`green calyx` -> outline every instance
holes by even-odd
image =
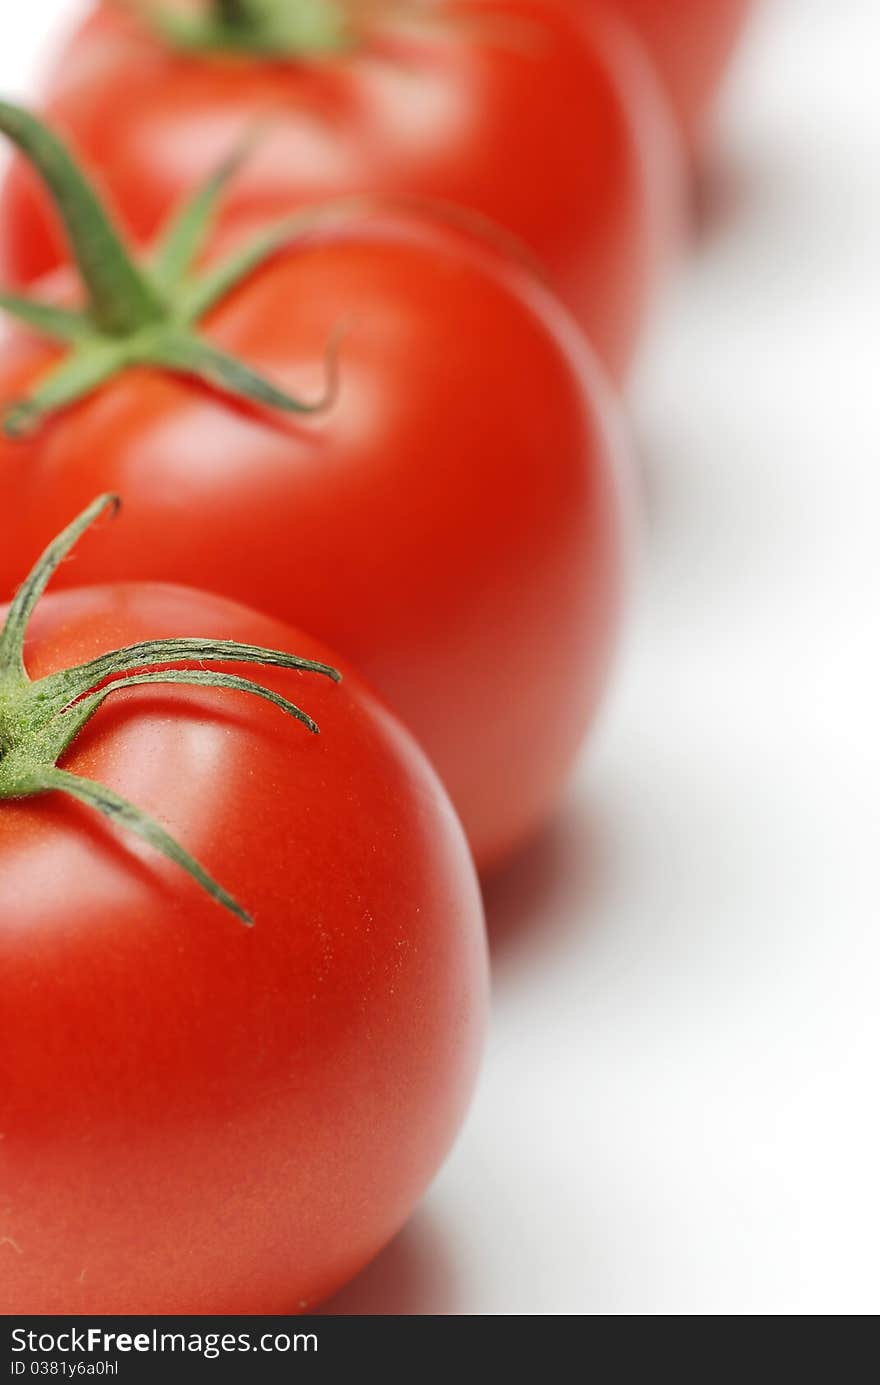
[[[188,51],[235,53],[282,60],[317,58],[340,52],[351,46],[353,38],[343,0],[208,0],[197,13],[185,14],[170,9],[160,0],[129,0],[148,26],[173,47]]]
[[[28,396],[6,408],[1,427],[13,439],[31,433],[49,414],[80,400],[128,368],[145,365],[193,378],[235,399],[287,413],[304,414],[322,411],[335,395],[335,342],[327,346],[327,383],[319,398],[308,402],[290,395],[235,357],[215,348],[197,329],[203,316],[289,241],[304,219],[291,217],[257,234],[248,244],[201,272],[192,268],[212,226],[226,186],[249,150],[249,138],[170,220],[146,262],[136,261],[111,221],[97,193],[60,139],[31,113],[11,103],[0,101],[0,128],[25,155],[46,186],[60,218],[85,291],[84,308],[75,311],[19,295],[0,292],[0,308],[68,349],[60,362],[43,377]]]
[[[109,788],[59,768],[58,761],[107,699],[119,689],[161,684],[216,688],[243,692],[265,699],[317,734],[319,728],[305,712],[277,693],[251,680],[204,666],[234,662],[318,673],[339,683],[341,675],[332,667],[280,651],[221,640],[177,638],[143,642],[111,652],[79,665],[31,681],[24,664],[23,651],[29,621],[55,570],[102,512],[119,507],[115,496],[100,496],[49,545],[14,598],[0,634],[0,801],[23,799],[51,792],[63,792],[97,811],[117,827],[133,832],[186,872],[214,899],[245,924],[253,923],[249,915],[163,827]],[[197,662],[198,669],[168,667]]]

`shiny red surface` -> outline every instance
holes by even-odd
[[[126,501],[126,523],[102,528],[58,574],[56,585],[132,578],[172,580],[224,593],[304,627],[344,653],[416,733],[451,792],[481,867],[489,867],[519,844],[551,811],[603,689],[617,631],[625,560],[620,486],[626,463],[618,419],[590,352],[556,302],[524,268],[457,230],[415,216],[359,214],[279,257],[215,311],[205,330],[211,338],[290,389],[313,398],[324,388],[326,343],[342,327],[338,398],[324,414],[292,421],[232,405],[207,390],[160,372],[131,371],[21,442],[0,441],[0,509],[8,518],[0,551],[0,592],[11,592],[37,551],[99,492],[116,490]],[[50,351],[16,330],[0,349],[0,407],[20,393],[49,364]]]
[[[375,19],[354,51],[312,62],[283,62],[173,53],[113,4],[100,4],[63,53],[47,95],[47,116],[66,132],[139,239],[152,236],[164,216],[226,157],[245,131],[261,124],[261,142],[230,190],[227,219],[277,216],[303,204],[352,193],[425,196],[465,206],[513,231],[545,265],[552,281],[612,371],[621,375],[631,357],[654,283],[675,238],[682,194],[679,155],[666,102],[644,53],[627,32],[576,0],[442,0],[402,19]],[[56,264],[66,251],[32,175],[15,163],[0,206],[0,263],[6,279],[29,280]]]
[[[478,890],[463,836],[436,778],[413,742],[350,674],[339,688],[313,675],[241,668],[311,710],[322,728],[318,738],[265,702],[237,693],[152,687],[114,695],[69,752],[64,767],[107,783],[162,821],[255,915],[247,929],[162,858],[59,794],[0,806],[0,1131],[0,1257],[0,1311],[7,1313],[288,1313],[310,1306],[353,1275],[397,1231],[445,1154],[468,1102],[482,1040],[486,999],[485,947]],[[43,600],[27,647],[29,667],[36,676],[132,641],[162,636],[211,635],[280,647],[320,660],[328,654],[303,634],[216,597],[171,587],[129,585],[66,592]]]

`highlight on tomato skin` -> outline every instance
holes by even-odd
[[[252,53],[177,49],[114,0],[99,3],[64,48],[45,93],[45,111],[99,178],[127,227],[142,241],[150,239],[174,204],[215,168],[246,127],[261,126],[261,146],[234,187],[224,220],[226,227],[284,214],[299,206],[353,194],[427,197],[465,206],[513,232],[545,266],[552,282],[615,378],[627,373],[657,286],[684,233],[686,195],[682,154],[665,94],[636,37],[581,0],[417,0],[390,7],[340,6],[359,18],[352,41],[340,49],[286,62]],[[58,264],[67,252],[46,203],[20,161],[14,161],[0,201],[0,273],[7,284],[29,282]]]
[[[488,872],[518,848],[552,813],[601,700],[615,651],[628,565],[627,449],[617,410],[595,357],[562,306],[522,260],[441,210],[373,204],[338,207],[290,227],[254,261],[249,232],[231,253],[232,280],[209,262],[162,296],[111,230],[53,134],[20,109],[0,101],[0,125],[61,176],[89,246],[100,229],[103,255],[80,254],[91,295],[85,320],[56,305],[81,297],[71,276],[42,285],[39,301],[3,299],[24,320],[0,343],[0,413],[10,436],[0,437],[0,508],[17,519],[0,556],[0,584],[11,587],[37,550],[98,492],[126,494],[127,525],[105,527],[58,576],[57,584],[127,580],[172,580],[226,595],[311,630],[349,658],[418,737],[451,794],[481,871]],[[150,252],[167,267],[182,224],[192,251],[189,213]],[[66,346],[38,339],[56,330]]]
[[[398,1231],[444,1156],[468,1105],[484,1036],[487,981],[481,901],[464,836],[436,776],[411,738],[346,666],[342,684],[280,668],[260,668],[261,683],[307,706],[321,729],[313,736],[263,700],[234,691],[178,686],[131,687],[113,694],[75,740],[62,763],[66,771],[103,784],[150,813],[250,910],[249,928],[171,862],[60,792],[0,802],[0,970],[3,976],[3,1042],[0,1046],[0,1127],[4,1136],[0,1310],[8,1314],[297,1313],[315,1305],[355,1274]],[[37,608],[26,650],[28,672],[36,679],[133,643],[204,635],[335,661],[306,634],[216,596],[168,585],[115,584],[47,594]]]

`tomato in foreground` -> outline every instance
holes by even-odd
[[[12,437],[0,438],[0,513],[14,517],[0,546],[0,586],[8,588],[61,524],[100,490],[125,494],[127,523],[105,528],[59,576],[60,583],[166,579],[222,593],[310,630],[347,656],[417,736],[449,789],[481,869],[489,869],[516,848],[551,812],[603,691],[618,631],[626,555],[621,484],[627,461],[617,413],[589,349],[555,298],[519,263],[450,223],[395,209],[345,208],[283,234],[270,257],[244,272],[234,251],[231,272],[214,267],[160,292],[90,219],[82,261],[92,292],[90,317],[71,319],[45,306],[76,295],[71,279],[42,286],[43,303],[15,305],[40,328],[75,340],[67,354],[17,325],[0,349],[0,408]],[[0,107],[0,123],[39,144],[50,136],[22,113]],[[179,228],[151,254],[166,267],[178,259]],[[184,324],[182,304],[214,304],[196,324]]]
[[[535,255],[613,373],[621,375],[632,355],[652,289],[675,241],[682,197],[680,152],[663,92],[637,40],[576,0],[437,0],[386,7],[327,0],[217,0],[206,7],[147,0],[139,18],[130,6],[108,0],[97,5],[61,56],[48,91],[46,112],[100,178],[136,239],[147,240],[190,188],[212,172],[246,130],[259,129],[259,147],[231,191],[225,223],[279,216],[303,205],[352,194],[419,196],[455,203],[512,231]],[[44,197],[23,164],[17,163],[6,186],[0,217],[0,255],[7,280],[27,282],[57,264],[66,251]],[[190,32],[171,27],[187,16],[204,22]],[[207,29],[205,9],[226,20]]]
[[[587,0],[628,19],[639,34],[656,65],[688,143],[696,143],[710,110],[712,100],[754,0]]]
[[[486,972],[480,898],[464,838],[439,781],[412,740],[349,672],[340,686],[311,672],[264,666],[257,674],[261,686],[306,708],[321,728],[314,736],[276,706],[232,686],[186,686],[213,666],[210,655],[182,661],[181,683],[169,682],[170,641],[236,641],[324,661],[328,656],[311,638],[222,598],[173,586],[129,584],[66,591],[40,601],[26,636],[27,669],[34,681],[86,664],[119,647],[159,641],[166,672],[118,683],[60,759],[62,780],[27,798],[5,797],[22,763],[15,650],[0,643],[0,971],[4,979],[0,1055],[0,1311],[10,1314],[296,1313],[329,1295],[369,1260],[405,1221],[456,1133],[471,1091],[484,1027]],[[131,829],[142,813],[196,859],[250,916],[252,927]],[[120,670],[160,662],[153,646],[114,664]],[[69,786],[84,780],[105,797],[78,799]],[[51,722],[56,728],[82,716],[82,699]],[[237,676],[253,678],[253,658],[226,666]],[[41,684],[44,705],[58,681]]]

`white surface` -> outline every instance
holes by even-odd
[[[663,305],[634,395],[648,499],[645,573],[628,651],[600,734],[557,826],[491,890],[496,992],[493,1034],[482,1086],[468,1129],[422,1210],[402,1237],[335,1304],[343,1312],[521,1314],[856,1314],[880,1310],[880,1116],[878,1112],[880,905],[878,874],[880,503],[880,270],[880,105],[875,94],[880,15],[876,0],[765,0],[726,94],[714,210],[699,246]],[[52,24],[73,7],[64,0],[35,0],[0,21],[0,87],[20,94]]]

